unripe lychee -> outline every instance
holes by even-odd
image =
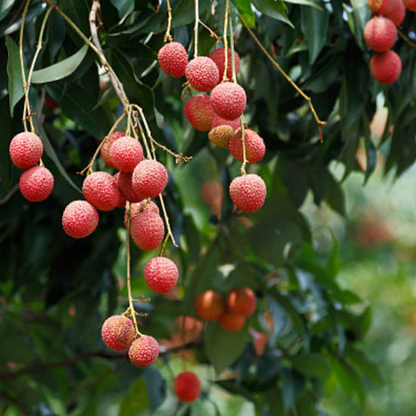
[[[114,175],[114,180],[115,179],[119,190],[124,198],[132,203],[136,203],[141,201],[145,198],[136,192],[133,187],[132,182],[132,173],[124,172],[119,172]]]
[[[143,367],[151,365],[158,357],[160,351],[158,342],[152,337],[147,335],[143,335],[134,341],[131,345],[128,352],[130,360],[132,364],[139,367]]]
[[[257,133],[250,129],[244,129],[244,138],[246,154],[246,158],[248,163],[256,163],[260,161],[264,156],[265,152],[265,145],[263,140]],[[228,148],[231,154],[236,160],[243,161],[242,132],[240,128],[235,134],[231,140],[229,141]]]
[[[195,312],[198,317],[202,319],[209,320],[215,320],[219,318],[224,312],[225,304],[223,297],[219,294],[213,290],[209,290],[202,293],[196,298],[194,308],[195,306]]]
[[[234,120],[242,115],[246,107],[247,98],[244,89],[236,83],[226,82],[216,86],[211,94],[211,102],[215,112],[221,117],[228,120]]]
[[[219,77],[221,81],[223,77],[225,69],[225,48],[218,48],[211,53],[209,57],[214,61],[218,68],[219,72]],[[227,79],[231,80],[233,75],[232,68],[232,59],[231,50],[229,47],[228,50],[227,75]],[[238,75],[240,67],[240,58],[237,52],[234,50],[234,59],[236,76]]]
[[[165,167],[160,163],[154,160],[146,160],[142,162],[134,169],[132,181],[133,188],[137,193],[142,195],[146,198],[154,198],[160,194],[166,187],[168,180],[168,173]]]
[[[18,134],[14,137],[10,143],[9,147],[9,151],[10,157],[14,165],[21,169],[27,169],[32,167],[38,163],[42,156],[43,152],[43,145],[41,140],[36,134],[29,132],[23,132]]]
[[[395,52],[390,50],[384,53],[376,54],[371,58],[370,63],[370,68],[372,76],[379,82],[383,84],[391,84],[397,80],[400,76],[402,69],[402,62],[399,56]]]
[[[150,260],[146,265],[144,271],[144,277],[147,284],[150,289],[154,292],[160,294],[165,294],[171,291],[175,286],[177,282],[179,274],[178,269],[175,263],[171,260],[167,258],[163,257],[157,257]]]
[[[235,131],[241,127],[241,123],[240,118],[237,118],[233,120],[227,120],[221,117],[217,114],[216,115],[215,113],[211,129],[212,128],[213,128],[225,125],[232,127]]]
[[[185,74],[188,81],[193,88],[200,92],[206,92],[210,91],[218,84],[219,80],[219,73],[218,68],[214,61],[207,57],[202,56],[193,59],[189,63],[186,68]]]
[[[115,168],[116,168],[123,172],[132,172],[137,165],[142,161],[143,157],[143,150],[141,145],[140,145],[139,141],[129,136],[124,137],[120,138],[114,142],[110,149],[110,154],[111,160]]]
[[[188,372],[183,372],[177,375],[174,381],[174,390],[176,395],[181,402],[186,403],[190,403],[196,400],[200,396],[201,392],[201,387],[199,379],[196,374],[186,371]]]
[[[222,328],[230,332],[235,332],[239,331],[244,327],[246,320],[245,316],[233,314],[231,312],[227,311],[219,318],[219,322]]]
[[[394,0],[368,0],[368,2],[371,12],[377,14],[386,15],[390,13],[392,10],[394,6]]]
[[[256,297],[254,292],[249,288],[244,288],[240,289],[236,289],[230,292],[228,296],[227,303],[227,309],[230,313],[247,317],[252,315],[255,310],[256,306]]]
[[[216,145],[222,147],[227,147],[230,140],[234,135],[234,129],[230,126],[224,125],[213,128],[210,132],[209,131],[208,137],[211,142]]]
[[[109,348],[114,351],[121,351],[125,350],[130,347],[132,343],[136,338],[136,334],[134,326],[131,320],[124,316],[120,315],[110,316],[104,323],[101,331],[103,343]]]
[[[176,77],[181,77],[185,74],[185,70],[188,64],[188,58],[187,53],[183,45],[177,42],[170,42],[161,48],[158,53],[158,58],[159,64],[164,73],[169,76]]]
[[[389,19],[382,16],[376,16],[369,20],[366,25],[364,31],[364,39],[367,45],[374,50],[379,52],[383,52],[389,50],[393,46],[396,41],[397,35],[397,29],[394,23]]]
[[[409,11],[416,12],[416,0],[404,0],[404,4]]]
[[[116,181],[113,176],[105,172],[100,171],[98,172],[94,172],[87,176],[83,183],[82,191],[87,201],[93,205],[98,209],[104,211],[109,211],[114,209],[120,201],[120,193]]]
[[[54,180],[53,176],[49,170],[42,166],[34,166],[21,174],[19,184],[20,190],[25,199],[31,202],[39,202],[45,200],[51,193],[53,189],[54,184]]]
[[[186,104],[184,108],[185,115],[190,124],[197,130],[202,131],[206,131],[210,130],[215,114],[211,104],[211,100],[209,96],[204,94],[200,94],[191,98]]]
[[[391,12],[385,17],[387,17],[397,26],[401,25],[405,19],[406,11],[405,4],[404,6],[403,0],[393,0],[395,1],[395,5]]]
[[[140,213],[146,211],[150,211],[155,213],[159,216],[159,209],[157,205],[152,201],[150,201],[146,199],[140,202],[131,204],[130,207],[130,221],[131,221]],[[127,213],[125,213],[124,218],[125,225],[127,228]]]
[[[89,236],[97,227],[99,219],[99,215],[97,211],[89,202],[78,200],[70,203],[65,209],[63,213],[62,220],[63,228],[66,234],[74,238],[83,238]]]
[[[159,215],[150,211],[144,211],[136,215],[131,222],[130,227],[130,233],[135,244],[142,250],[154,250],[160,245],[163,240],[165,230],[163,221]]]
[[[111,168],[115,168],[110,156],[110,150],[115,141],[125,136],[125,132],[115,132],[110,135],[102,146],[100,150],[103,160],[107,166]]]
[[[251,213],[258,211],[263,206],[267,193],[266,186],[261,177],[255,174],[248,174],[235,178],[230,185],[230,196],[235,205],[244,212]]]

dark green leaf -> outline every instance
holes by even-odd
[[[287,11],[286,5],[284,4],[283,0],[252,0],[252,2],[256,8],[258,10],[268,16],[272,18],[283,22],[287,24],[292,27],[294,27],[288,18],[286,13]]]
[[[20,62],[19,49],[18,45],[15,43],[11,37],[6,37],[6,43],[8,54],[7,68],[7,72],[9,80],[8,81],[9,100],[10,106],[10,113],[13,118],[14,109],[15,105],[20,101],[24,94],[23,85],[22,75]]]
[[[250,28],[255,28],[255,16],[253,11],[252,10],[251,5],[251,1],[249,0],[234,0],[234,1],[239,12],[244,20]]]

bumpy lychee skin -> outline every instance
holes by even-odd
[[[53,176],[49,170],[44,167],[38,166],[34,166],[21,174],[19,184],[20,190],[25,199],[31,202],[40,202],[45,200],[51,193],[53,189],[54,184],[54,180]]]
[[[184,108],[185,115],[190,124],[197,130],[202,131],[206,131],[210,130],[215,114],[211,104],[211,100],[209,96],[204,94],[200,94],[191,98],[186,104]]]
[[[111,211],[119,204],[120,194],[116,181],[113,176],[105,172],[99,171],[101,172],[94,172],[87,176],[83,183],[82,191],[87,201],[93,205],[98,209],[104,211]]]
[[[246,158],[249,164],[256,163],[260,161],[264,156],[265,152],[265,145],[263,140],[257,133],[250,129],[244,129],[244,138],[246,153]],[[242,133],[240,129],[233,137],[229,142],[228,147],[231,154],[236,160],[243,161]]]
[[[177,42],[170,42],[161,48],[158,53],[158,58],[159,64],[161,68],[166,75],[179,78],[185,74],[185,70],[188,64],[188,58],[187,53],[183,45]]]
[[[236,83],[226,82],[215,87],[211,94],[211,102],[215,112],[221,117],[228,120],[234,120],[242,115],[246,107],[247,98],[244,89]]]
[[[43,145],[41,140],[36,134],[29,132],[23,132],[18,134],[14,137],[10,143],[9,148],[9,153],[12,161],[14,165],[21,169],[27,169],[32,167],[38,163],[42,156],[43,152]]]
[[[137,165],[142,161],[143,157],[143,151],[142,147],[139,142],[135,139],[129,136],[126,136],[119,139],[111,146],[110,150],[110,154],[111,160],[115,168],[116,168],[123,172],[132,172]]]
[[[220,147],[227,147],[230,140],[234,135],[234,130],[232,127],[225,125],[221,126],[219,126],[214,128],[209,132],[208,137],[211,142],[216,145]]]
[[[213,128],[225,125],[231,127],[235,130],[239,129],[241,127],[241,123],[240,118],[237,118],[233,120],[227,120],[221,117],[217,114],[215,114],[212,125],[212,129]]]
[[[132,203],[136,203],[141,201],[145,198],[136,192],[133,187],[132,182],[132,173],[124,172],[119,172],[114,175],[114,180],[115,179],[119,190],[124,198]]]
[[[368,3],[372,13],[383,15],[386,15],[390,13],[394,7],[395,3],[395,0],[369,0]]]
[[[86,201],[78,200],[70,203],[63,212],[62,221],[63,228],[66,234],[73,238],[77,239],[86,237],[92,234],[98,225],[99,215],[96,208]]]
[[[400,76],[402,69],[402,62],[399,56],[393,51],[389,51],[379,54],[375,54],[370,61],[370,68],[372,76],[379,82],[383,84],[391,84],[395,82]]]
[[[194,308],[195,306],[195,312],[198,317],[205,320],[215,320],[219,318],[223,314],[225,307],[225,303],[223,297],[219,294],[213,290],[209,290],[202,293],[196,298]]]
[[[160,245],[163,240],[165,230],[163,221],[159,215],[150,211],[144,211],[136,215],[131,222],[130,227],[130,233],[135,244],[142,250],[154,250]]]
[[[255,310],[256,306],[256,297],[254,292],[249,288],[243,288],[241,289],[236,289],[230,292],[227,299],[227,308],[230,313],[247,317],[253,314]]]
[[[139,194],[144,196],[146,198],[154,198],[160,194],[166,187],[168,180],[168,173],[165,167],[159,162],[152,160],[145,160],[138,165],[134,170],[132,180],[133,189]]]
[[[395,5],[392,10],[388,15],[385,15],[397,26],[398,26],[402,24],[405,18],[406,12],[406,8],[403,2],[403,0],[395,0]]]
[[[193,88],[200,92],[206,92],[210,91],[218,84],[219,80],[219,73],[218,68],[214,61],[207,57],[197,57],[190,61],[186,68],[185,74],[188,81]]]
[[[404,0],[404,3],[406,7],[409,11],[416,12],[416,0]]]
[[[110,349],[114,351],[123,351],[129,348],[130,346],[136,338],[136,334],[134,326],[131,320],[124,316],[119,315],[115,315],[110,317],[106,320],[102,326],[101,335],[102,333],[102,339],[105,345]]]
[[[218,68],[219,72],[220,82],[224,76],[225,66],[225,48],[218,48],[210,54],[210,58],[214,61]],[[232,60],[231,49],[228,49],[227,75],[227,79],[231,80],[233,75],[232,70]],[[237,77],[239,72],[240,66],[240,58],[237,52],[235,50],[234,53],[235,69],[236,75]]]
[[[182,372],[175,377],[174,384],[174,390],[176,395],[181,402],[185,403],[189,403],[193,402],[198,399],[201,393],[201,387],[199,379],[195,373],[189,372]]]
[[[157,341],[152,337],[147,335],[143,335],[134,341],[131,345],[128,352],[131,363],[136,366],[141,367],[145,367],[150,365],[158,358],[160,349]]]
[[[100,150],[101,154],[102,157],[106,165],[111,168],[115,168],[110,156],[110,150],[115,141],[125,136],[125,132],[115,132],[110,135],[110,136],[102,146]]]
[[[244,212],[251,213],[258,211],[263,205],[265,201],[267,192],[265,184],[261,177],[255,174],[248,174],[235,178],[230,185],[230,196],[235,205]]]
[[[140,213],[145,211],[149,211],[153,212],[158,215],[160,214],[158,206],[152,201],[150,201],[146,199],[140,202],[131,204],[130,207],[130,221],[131,221]],[[127,228],[127,215],[125,212],[124,219],[125,225]]]
[[[175,286],[177,282],[179,274],[178,269],[175,263],[171,260],[167,258],[163,257],[157,257],[150,260],[146,265],[144,271],[144,277],[147,284],[150,289],[154,292],[160,294],[165,294],[170,292]]]
[[[364,31],[364,39],[367,45],[374,50],[378,52],[384,52],[388,50],[393,46],[396,41],[397,35],[397,29],[393,22],[389,19],[382,16],[376,16],[369,20],[366,25]]]
[[[233,314],[227,311],[219,318],[219,322],[223,329],[224,329],[230,332],[235,332],[239,331],[244,327],[246,320],[245,316]]]

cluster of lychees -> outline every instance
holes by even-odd
[[[162,47],[158,54],[158,61],[163,71],[169,76],[178,77],[185,75],[190,86],[201,94],[212,91],[210,95],[198,94],[192,97],[186,104],[184,108],[185,116],[195,129],[201,131],[209,131],[208,137],[211,142],[220,147],[227,147],[231,155],[236,159],[243,162],[244,156],[242,135],[244,134],[244,143],[247,163],[255,163],[261,160],[265,153],[265,147],[263,139],[251,129],[242,129],[241,117],[246,107],[247,99],[244,89],[235,82],[229,82],[228,79],[232,79],[232,57],[230,49],[227,55],[224,48],[216,49],[209,57],[201,56],[195,58],[189,62],[186,50],[180,43],[172,42]],[[254,212],[261,208],[264,203],[267,191],[264,181],[257,174],[248,174],[234,179],[230,186],[230,196],[237,207],[245,212]],[[240,58],[235,51],[234,56],[234,68],[237,76],[240,66]]]
[[[367,45],[377,53],[371,58],[370,65],[371,74],[379,82],[385,84],[390,84],[396,81],[400,76],[402,69],[402,62],[399,55],[391,50],[396,41],[398,32],[397,28],[404,20],[406,12],[406,8],[411,11],[416,11],[416,0],[368,0],[370,9],[376,16],[372,17],[367,23],[364,30],[364,39]]]
[[[218,293],[213,290],[209,290],[202,293],[198,296],[195,302],[195,312],[198,317],[207,321],[218,320],[219,324],[226,330],[230,332],[240,331],[244,326],[246,322],[246,318],[250,316],[254,313],[256,306],[256,297],[254,292],[249,288],[233,289],[228,295],[226,300]]]

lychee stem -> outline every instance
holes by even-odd
[[[235,64],[234,47],[234,36],[232,22],[232,18],[231,13],[228,14],[229,20],[230,31],[229,37],[230,35],[230,42],[232,70],[232,81],[235,83],[237,83],[236,76]]]
[[[169,41],[170,42],[174,41],[173,40],[173,38],[170,33],[172,20],[172,11],[169,0],[166,0],[167,6],[168,17],[166,33],[165,32],[164,41],[165,43]]]
[[[194,58],[198,57],[198,34],[199,14],[199,0],[195,0],[195,16],[194,35]]]
[[[240,118],[241,133],[241,137],[243,154],[243,162],[240,171],[242,175],[246,175],[246,172],[245,168],[247,163],[246,148],[245,141],[245,127],[243,117],[242,115]]]
[[[210,27],[206,25],[203,21],[199,20],[199,24],[201,24],[210,34],[210,36],[215,38],[217,43],[218,43],[222,40],[221,39]]]
[[[224,53],[225,51],[224,58],[224,72],[222,80],[222,82],[227,82],[228,80],[227,74],[229,65],[228,62],[228,49],[227,28],[228,22],[229,4],[229,0],[226,0],[225,5],[224,26],[223,33]]]
[[[398,33],[401,38],[409,45],[413,48],[416,49],[416,44],[409,39],[400,29],[401,28],[397,28]]]

